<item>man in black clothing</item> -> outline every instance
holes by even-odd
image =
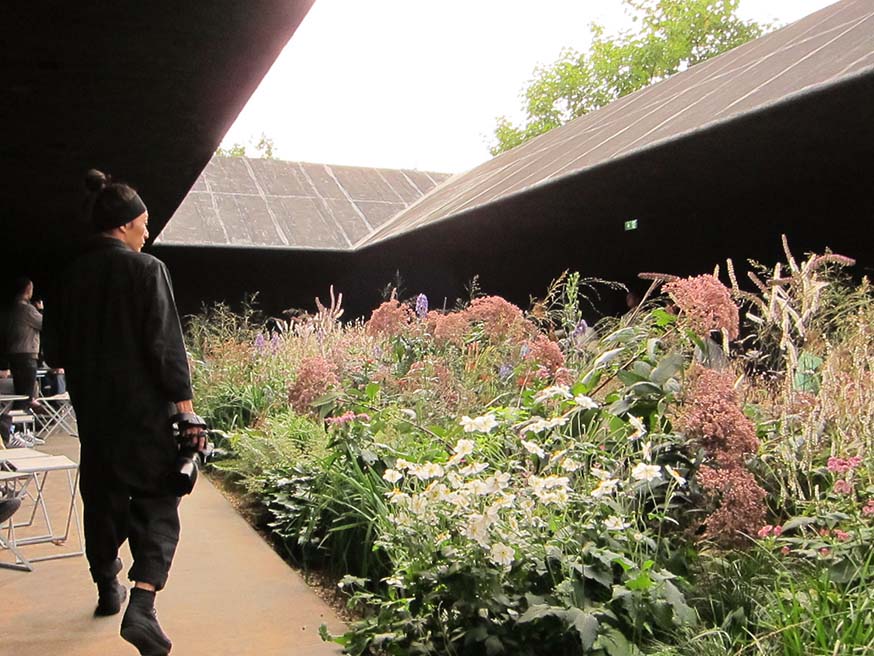
[[[48,305],[43,349],[50,365],[66,369],[67,386],[76,413],[81,444],[80,489],[83,498],[86,553],[92,576],[98,587],[97,616],[118,613],[127,591],[116,579],[122,566],[117,549],[128,538],[134,561],[128,575],[134,584],[120,634],[145,654],[168,654],[172,645],[158,623],[154,610],[155,593],[164,587],[179,538],[178,499],[169,481],[178,451],[169,423],[172,414],[193,411],[189,368],[168,272],[162,261],[140,252],[148,236],[148,213],[138,194],[126,184],[108,184],[102,174],[88,173],[95,197],[91,220],[98,231],[66,273],[53,303]],[[192,431],[188,436],[196,447],[203,448],[204,437]]]

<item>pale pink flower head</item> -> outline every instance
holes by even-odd
[[[789,554],[791,552],[791,548],[787,545],[782,547],[781,552],[784,556]]]
[[[861,464],[862,459],[858,455],[850,458],[841,458],[832,456],[828,459],[827,468],[830,472],[842,474],[852,471]]]
[[[485,333],[491,341],[498,341],[523,338],[536,332],[534,325],[524,317],[522,309],[499,296],[489,296],[474,299],[464,313],[470,320],[481,322]]]
[[[834,537],[840,541],[846,541],[850,538],[850,534],[846,532],[836,528],[833,532]]]
[[[288,398],[290,405],[299,412],[304,413],[311,410],[310,404],[329,390],[339,384],[336,367],[333,363],[320,356],[313,356],[302,360],[295,380],[289,389]]]
[[[674,301],[683,313],[683,318],[698,335],[705,336],[715,330],[724,330],[730,339],[737,339],[739,332],[739,308],[733,301],[729,290],[714,275],[707,274],[698,276],[675,280],[665,284],[664,289]]]
[[[853,493],[853,486],[848,480],[840,479],[836,481],[833,487],[833,491],[838,494],[845,495],[849,495]]]
[[[874,515],[874,499],[869,499],[866,504],[862,509],[862,514],[866,516],[870,516]]]
[[[757,531],[757,536],[760,538],[766,538],[772,534],[774,527],[771,525],[765,525]]]
[[[383,303],[373,311],[371,316],[365,325],[367,333],[373,335],[382,335],[392,337],[402,333],[407,329],[413,320],[414,314],[411,308],[400,303],[394,298]]]

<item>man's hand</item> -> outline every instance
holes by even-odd
[[[187,439],[190,446],[200,451],[206,449],[207,439],[207,433],[201,427],[189,426],[183,431],[182,435]],[[190,413],[194,414],[193,400],[184,400],[175,402],[177,413]]]
[[[5,379],[10,377],[12,372],[8,369],[3,369],[1,370],[0,371],[0,379]]]

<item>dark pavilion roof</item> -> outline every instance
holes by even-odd
[[[498,203],[578,176],[583,185],[586,174],[608,163],[614,163],[679,140],[692,139],[708,130],[783,104],[790,104],[806,95],[859,78],[871,78],[874,71],[874,3],[870,0],[844,0],[758,39],[623,98],[525,143],[451,180],[353,244],[358,249]],[[871,106],[856,108],[871,121],[874,117]]]
[[[431,191],[450,175],[418,171],[352,167],[238,157],[213,157],[155,243],[166,245],[256,247],[273,247],[297,249],[349,249],[375,231],[387,221]]]
[[[233,121],[306,14],[313,0],[211,0],[207,2],[168,0],[125,0],[73,2],[37,1],[0,3],[0,233],[15,250],[5,255],[7,270],[44,274],[71,251],[70,244],[87,232],[82,213],[85,171],[94,166],[137,186],[148,203],[153,234],[157,234],[185,197]]]

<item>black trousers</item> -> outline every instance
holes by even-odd
[[[128,539],[134,562],[128,573],[129,580],[148,583],[160,590],[165,586],[179,539],[180,529],[178,510],[179,498],[174,496],[157,497],[145,495],[121,482],[110,467],[98,457],[90,457],[83,447],[80,465],[80,490],[83,502],[85,550],[94,582],[113,578],[120,571],[119,548]]]
[[[29,397],[28,401],[16,401],[13,407],[17,409],[25,409],[29,406],[29,402],[34,398],[36,391],[37,369],[37,357],[31,354],[9,354],[9,359],[10,371],[12,375],[15,393],[18,395],[25,395]]]

